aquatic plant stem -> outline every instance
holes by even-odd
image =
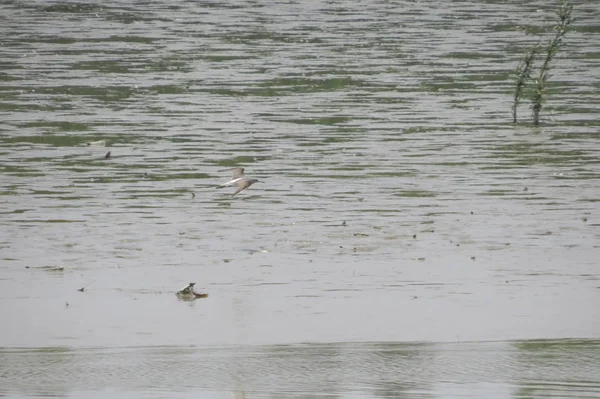
[[[518,66],[516,70],[516,86],[514,95],[514,99],[512,107],[513,123],[517,123],[517,110],[521,100],[523,89],[527,80],[531,77],[531,72],[534,60],[538,50],[539,50],[539,46],[535,45],[529,53],[526,53],[524,57]]]
[[[572,22],[572,18],[571,18],[573,7],[569,0],[564,0],[561,3],[557,13],[559,21],[555,27],[556,33],[553,39],[551,39],[546,49],[546,56],[538,77],[536,83],[532,98],[533,124],[538,125],[539,123],[539,116],[545,100],[546,86],[548,79],[548,72],[550,64],[562,43],[562,38],[566,32],[566,28]]]

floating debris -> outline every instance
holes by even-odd
[[[84,145],[91,146],[106,146],[106,140],[99,140],[95,141],[88,142]]]
[[[111,151],[109,151],[105,154],[104,159],[110,159],[111,155]]]
[[[208,297],[208,294],[204,293],[198,293],[194,291],[194,288],[195,282],[191,282],[176,293],[176,294],[180,299],[187,300],[193,300],[199,298],[204,298]]]
[[[45,266],[37,267],[25,266],[26,269],[30,269],[30,268],[34,269],[38,269],[43,270],[50,272],[64,272],[65,268],[62,266]]]
[[[257,253],[267,253],[268,251],[268,250],[261,247],[260,249],[245,249],[242,251],[246,252],[251,255]]]
[[[83,292],[84,292],[86,287],[95,282],[95,280],[85,285],[79,289],[78,290],[78,291]]]
[[[353,235],[356,237],[369,237],[369,234],[361,233],[354,233]]]

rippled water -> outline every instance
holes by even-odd
[[[599,397],[600,341],[559,340],[555,341],[523,341],[496,343],[436,344],[366,343],[299,344],[278,346],[195,348],[173,347],[85,349],[71,350],[63,348],[0,351],[0,358],[13,366],[3,374],[7,393],[25,393],[31,395],[85,397],[92,391],[101,391],[108,397],[126,397],[143,389],[148,397],[181,397],[230,398],[290,398],[294,397],[385,398],[479,397],[494,398],[571,397]]]
[[[520,124],[511,124],[512,73],[522,55],[552,23],[554,7],[546,2],[453,2],[440,7],[437,2],[219,2],[154,1],[86,3],[29,1],[0,3],[0,271],[0,306],[3,379],[18,388],[0,393],[34,395],[24,387],[36,386],[21,374],[6,371],[14,367],[37,368],[29,359],[42,349],[44,359],[52,362],[57,351],[89,363],[109,352],[107,369],[140,358],[139,368],[152,375],[148,358],[176,363],[188,344],[213,350],[191,352],[192,361],[214,356],[229,359],[213,370],[206,384],[191,384],[191,392],[236,391],[219,383],[230,361],[252,366],[270,362],[268,352],[275,348],[299,344],[311,341],[314,354],[338,341],[348,352],[362,351],[361,342],[465,342],[579,338],[600,339],[600,253],[598,241],[600,67],[598,61],[600,7],[593,1],[574,1],[575,22],[555,60],[541,127],[530,126],[528,104],[519,109]],[[482,372],[469,381],[485,385],[460,385],[434,372],[427,384],[406,379],[410,397],[509,396],[517,384],[498,371]],[[391,397],[387,387],[377,388],[386,362],[378,357],[357,381],[334,374],[329,381],[337,394],[349,397]],[[245,167],[247,174],[262,180],[232,199],[231,190],[214,188],[230,178],[230,167]],[[557,378],[570,390],[572,380],[558,378],[572,369],[570,356],[527,380],[527,390]],[[210,297],[191,302],[177,300],[173,292],[193,280]],[[264,397],[278,384],[261,382],[257,370],[238,387]],[[429,356],[470,355],[471,346],[426,344]],[[513,343],[476,346],[493,362],[513,355]],[[76,380],[63,379],[50,368],[47,377],[60,379],[68,396],[87,388]],[[598,394],[598,377],[574,388],[569,396]],[[187,393],[174,373],[164,389]],[[351,355],[340,361],[346,367],[359,367],[362,361]],[[303,371],[318,361],[309,356],[296,360]],[[90,385],[93,391],[108,386],[121,393],[115,381]],[[318,382],[290,390],[320,392]],[[125,389],[142,392],[147,385],[143,380]],[[590,341],[591,356],[598,356],[597,341]],[[472,373],[455,362],[456,375]],[[565,344],[567,355],[580,350]],[[231,344],[242,353],[233,357]]]

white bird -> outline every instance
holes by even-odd
[[[251,178],[244,176],[244,168],[233,168],[232,171],[232,180],[220,185],[219,188],[229,187],[230,186],[237,186],[237,190],[233,193],[232,197],[236,195],[253,184],[260,181],[257,179]]]

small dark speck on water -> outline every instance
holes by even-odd
[[[109,151],[105,154],[104,159],[110,159],[111,155],[111,152]]]
[[[583,219],[582,217],[582,221],[584,222],[587,222],[588,220],[588,219],[584,217]]]
[[[470,259],[474,261],[476,258],[475,256],[471,256],[471,258]]]
[[[522,190],[526,192],[528,191],[528,187],[526,187]]]
[[[195,198],[195,194],[193,191],[191,194],[192,198]]]
[[[417,237],[416,233],[415,235],[414,233],[412,237],[414,238],[412,239],[414,239],[418,238]]]
[[[83,292],[84,292],[85,288],[86,287],[95,282],[95,281],[96,280],[92,281],[85,285],[79,289],[78,290],[78,291]]]

